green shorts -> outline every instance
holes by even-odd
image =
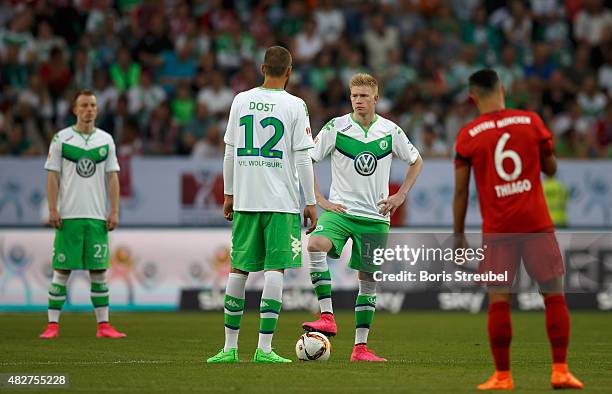
[[[71,270],[95,270],[108,269],[110,266],[110,258],[108,236],[108,232],[106,226],[106,221],[95,219],[63,219],[61,227],[56,232],[52,265],[54,269]]]
[[[243,271],[252,272],[264,270],[275,270],[301,267],[302,244],[301,239],[300,214],[272,212],[243,212],[234,212],[232,231],[232,267]]]
[[[350,237],[353,241],[352,249],[349,267],[353,269],[372,273],[380,270],[380,266],[372,263],[373,254],[373,250],[377,248],[385,248],[390,225],[386,222],[368,218],[326,211],[320,216],[315,230],[310,236],[318,235],[323,236],[331,241],[332,247],[327,256],[335,259],[339,258],[345,245]]]

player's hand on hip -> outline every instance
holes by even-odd
[[[326,199],[322,198],[319,202],[319,206],[326,211],[334,212],[339,213],[346,213],[346,206],[345,206],[341,204],[336,204],[331,202]]]
[[[60,229],[61,225],[61,217],[58,211],[56,210],[50,210],[49,215],[49,223],[52,227]]]
[[[108,231],[112,231],[117,228],[119,221],[119,216],[118,212],[110,212],[112,213],[108,216],[106,225]]]
[[[233,221],[233,212],[234,214],[233,207],[233,196],[231,195],[224,195],[224,202],[223,206],[224,218],[229,221]]]
[[[308,220],[310,220],[310,227],[307,229],[306,234],[308,234],[312,233],[315,229],[317,224],[318,218],[316,207],[316,205],[307,205],[304,210],[304,226],[308,228]]]
[[[380,206],[379,213],[385,216],[390,213],[391,217],[397,209],[404,203],[406,196],[402,194],[395,194],[390,196],[386,199],[380,201],[376,204]]]

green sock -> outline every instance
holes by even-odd
[[[58,283],[52,282],[49,288],[48,299],[48,321],[51,323],[59,323],[59,318],[61,310],[65,302],[67,294],[67,286]]]
[[[366,344],[370,327],[372,323],[374,315],[376,302],[376,294],[359,294],[357,297],[355,308],[356,334],[355,337],[355,344]]]
[[[107,323],[109,319],[109,296],[108,287],[106,282],[95,282],[91,281],[91,301],[95,309],[96,319],[98,323]]]

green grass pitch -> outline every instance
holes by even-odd
[[[257,393],[373,393],[450,393],[475,392],[475,386],[485,380],[493,369],[486,336],[486,314],[427,312],[409,312],[398,314],[376,313],[368,345],[391,362],[378,364],[348,363],[354,335],[353,312],[338,313],[339,335],[332,340],[332,354],[329,362],[297,362],[294,347],[301,330],[301,322],[313,317],[308,313],[282,312],[273,345],[279,354],[296,360],[289,365],[256,365],[249,362],[257,342],[258,314],[248,310],[243,319],[240,340],[240,365],[207,365],[204,360],[218,351],[223,342],[223,313],[113,313],[112,324],[129,334],[125,340],[96,339],[93,313],[64,313],[59,338],[50,342],[36,338],[45,326],[45,314],[0,314],[0,373],[40,374],[61,373],[70,375],[70,392],[176,392],[183,391]],[[604,312],[573,312],[569,360],[572,371],[585,382],[587,392],[612,393],[612,314]],[[512,368],[517,392],[549,392],[550,356],[542,312],[513,312]]]

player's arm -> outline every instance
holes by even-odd
[[[226,131],[224,136],[225,148],[223,167],[224,197],[223,212],[225,220],[232,221],[233,219],[233,197],[234,191],[233,189],[235,168],[234,167],[235,151],[234,146],[235,142],[236,130],[239,120],[238,109],[239,105],[238,102],[240,95],[239,93],[234,99],[231,106]]]
[[[49,214],[49,224],[58,229],[61,225],[61,218],[57,207],[59,188],[59,183],[60,175],[58,171],[49,170],[47,173],[47,194]]]
[[[44,167],[47,171],[47,195],[49,214],[49,224],[58,229],[61,225],[61,218],[58,209],[58,199],[60,178],[62,161],[62,144],[57,133],[56,133],[51,142],[47,159]]]
[[[455,234],[463,234],[465,227],[465,220],[467,209],[469,195],[470,165],[466,162],[465,164],[456,166],[455,171],[455,188],[453,200],[453,212],[454,222],[453,229]]]
[[[315,184],[315,180],[313,164],[307,149],[295,151],[295,161],[299,182],[304,193],[306,207],[304,211],[304,226],[308,227],[308,221],[310,221],[310,225],[306,232],[308,234],[315,230],[318,219],[316,209]]]
[[[234,148],[231,144],[226,144],[223,165],[224,198],[224,203],[223,208],[224,214],[224,218],[229,221],[233,221],[233,191],[234,169]]]
[[[315,147],[310,152],[313,164],[321,161],[331,154],[335,147],[336,133],[333,126],[334,120],[333,118],[320,130],[315,139]],[[339,204],[333,203],[326,199],[319,187],[315,173],[314,181],[315,193],[317,204],[326,211],[341,213],[346,213],[346,206]]]
[[[408,193],[414,184],[422,169],[423,161],[418,151],[410,141],[405,133],[399,126],[395,125],[392,134],[392,153],[400,159],[409,163],[410,165],[403,183],[397,193],[390,196],[386,199],[380,201],[376,204],[381,207],[378,211],[383,215],[390,213],[392,217],[395,212],[405,201]]]
[[[391,217],[395,212],[404,202],[408,194],[422,170],[423,165],[423,161],[420,155],[418,155],[414,162],[410,165],[406,174],[404,181],[399,189],[397,193],[378,203],[381,207],[379,211],[383,216],[390,212]]]
[[[109,197],[111,205],[111,211],[108,217],[107,222],[107,230],[112,231],[118,226],[119,220],[119,212],[120,192],[119,177],[117,171],[107,172],[107,176],[109,188]]]
[[[534,123],[540,139],[540,158],[541,169],[543,173],[549,176],[555,175],[557,168],[557,163],[554,154],[554,148],[552,135],[545,125],[540,116],[534,113]]]

